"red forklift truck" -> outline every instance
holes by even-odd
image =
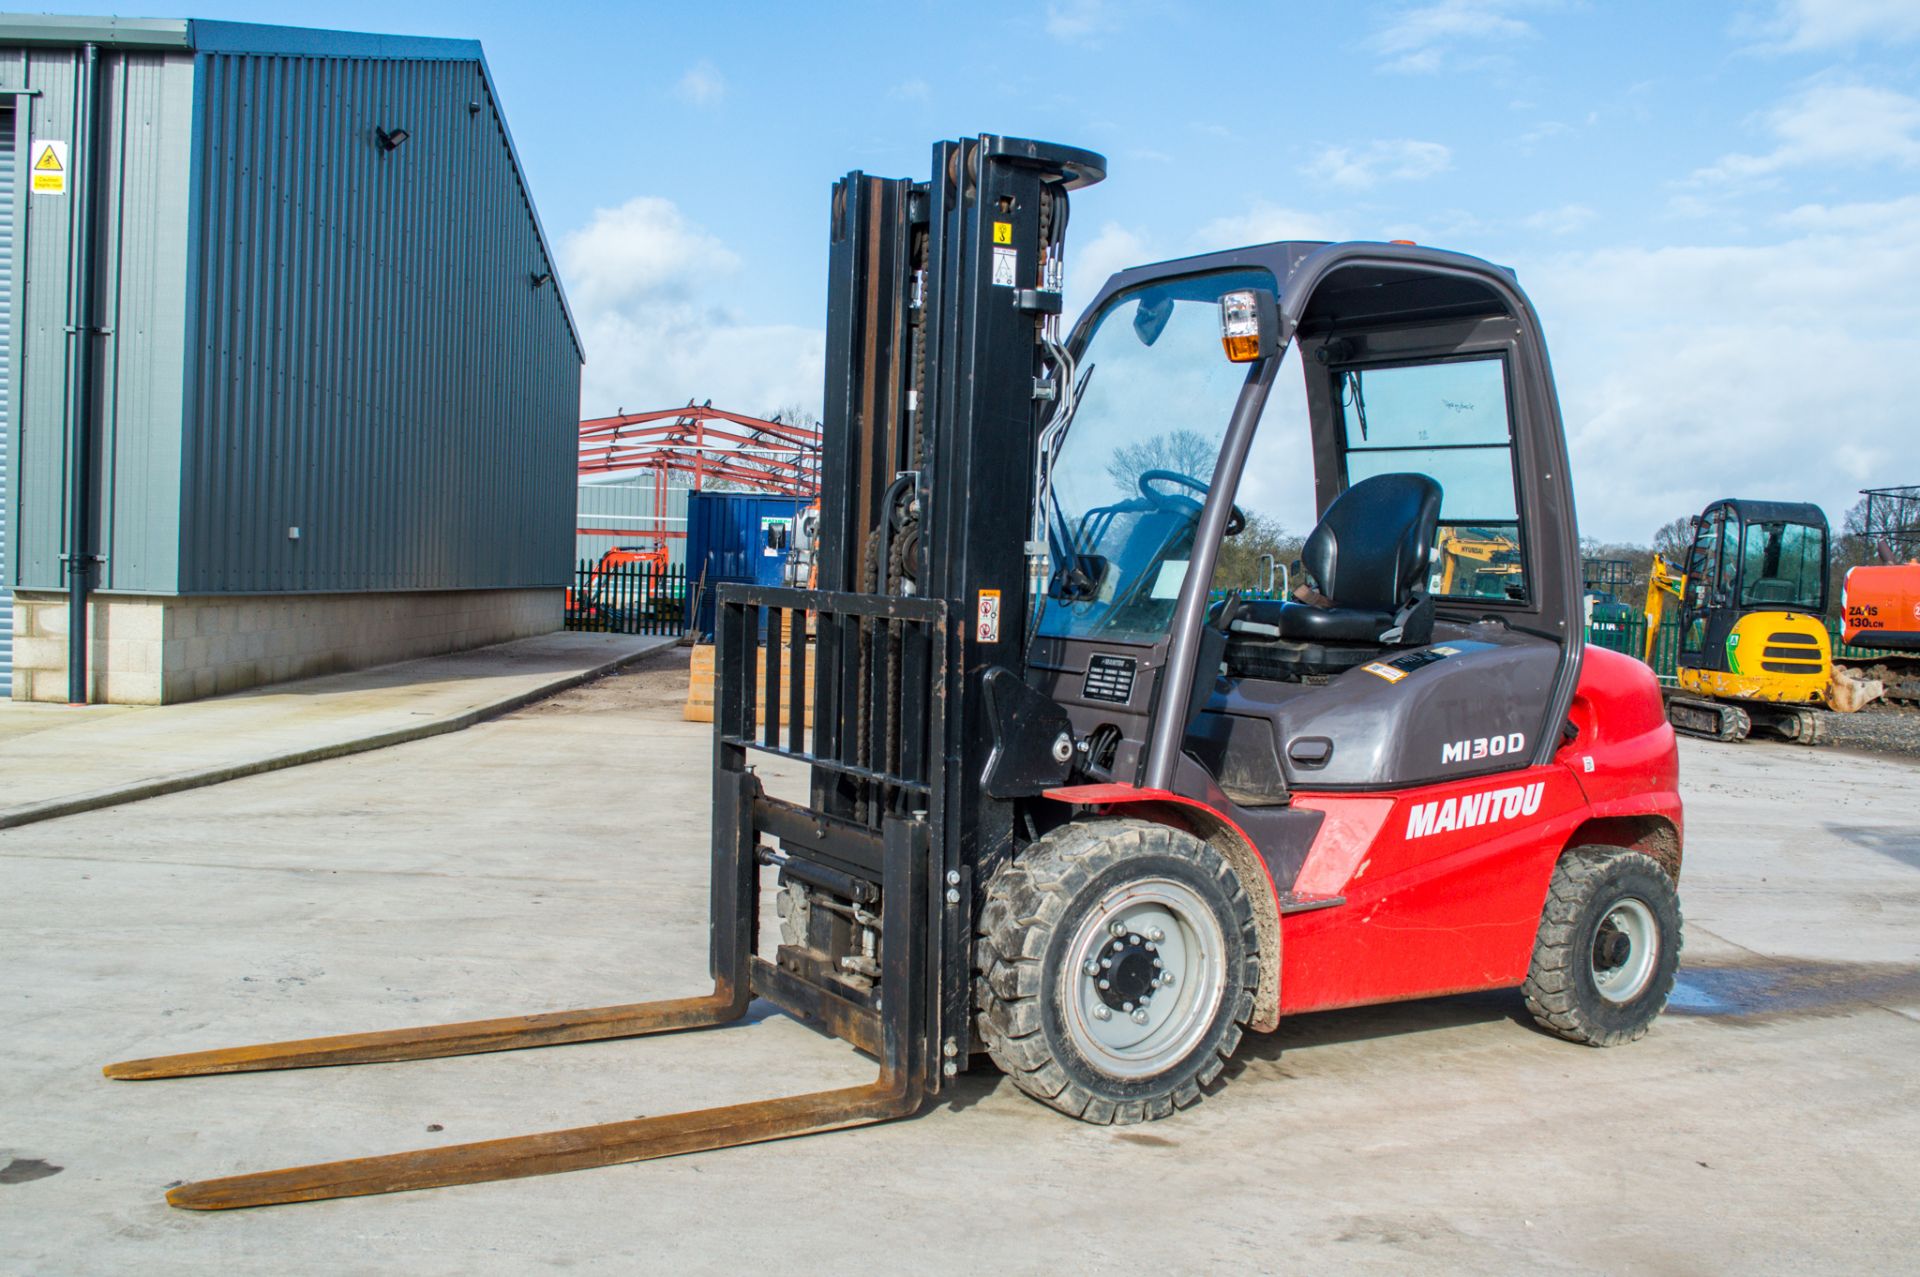
[[[1139,267],[1113,276],[1069,334],[1059,322],[1069,199],[1105,175],[1101,156],[1064,146],[991,135],[936,144],[928,181],[849,175],[832,190],[824,469],[815,589],[726,584],[718,591],[710,993],[674,1000],[211,1051],[108,1066],[124,1079],[390,1061],[711,1027],[740,1019],[755,997],[858,1047],[879,1065],[872,1084],[694,1112],[190,1183],[168,1194],[177,1207],[218,1209],[534,1175],[775,1139],[915,1114],[983,1055],[1039,1102],[1093,1124],[1165,1119],[1207,1095],[1243,1036],[1307,1011],[1514,987],[1546,1030],[1578,1043],[1608,1046],[1641,1037],[1665,1004],[1679,959],[1682,820],[1675,743],[1652,672],[1632,658],[1583,646],[1583,587],[1567,453],[1541,325],[1510,269],[1407,243],[1273,243]],[[1246,522],[1234,499],[1276,375],[1286,357],[1303,362],[1311,422],[1293,463],[1311,467],[1321,516],[1301,555],[1311,601],[1210,597],[1218,550]],[[1435,547],[1457,528],[1497,529],[1518,555],[1497,596],[1443,594]],[[1207,463],[1184,470],[1121,465],[1175,429],[1205,439]],[[752,764],[765,755],[797,760],[811,777],[804,803],[767,794]],[[761,894],[778,891],[783,943],[760,951]]]

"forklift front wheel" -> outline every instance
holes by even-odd
[[[1527,1007],[1541,1027],[1570,1040],[1594,1046],[1613,1046],[1644,1036],[1666,1003],[1676,977],[1682,940],[1680,905],[1673,880],[1657,862],[1643,853],[1612,847],[1593,846],[1568,849],[1555,867],[1529,973],[1523,988]]]
[[[977,998],[981,1036],[997,1065],[1025,1092],[1062,1111],[1095,1123],[1128,1123],[1161,1117],[1201,1099],[1201,1089],[1218,1075],[1252,1013],[1259,955],[1251,905],[1225,857],[1203,839],[1167,826],[1133,818],[1072,823],[1039,839],[997,873],[988,887],[978,942]]]

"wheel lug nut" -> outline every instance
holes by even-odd
[[[1164,940],[1165,934],[1163,930],[1158,927],[1153,927],[1147,933],[1150,940],[1157,942]]]
[[[1148,1014],[1145,1009],[1140,1009],[1133,1012],[1131,1018],[1137,1023],[1143,1024],[1147,1022]]]
[[[1163,964],[1162,960],[1156,957],[1153,961],[1153,966],[1157,969],[1161,968]]]
[[[1102,958],[1099,963],[1099,966],[1104,969],[1110,968],[1112,964],[1112,960],[1109,958]]]
[[[1098,987],[1102,989],[1110,988],[1110,981],[1103,978],[1098,981]]]
[[[1134,945],[1138,945],[1142,943],[1142,938],[1137,934],[1130,934],[1128,937],[1128,942]]]
[[[1125,935],[1127,930],[1125,924],[1117,921],[1110,924],[1109,929],[1110,934],[1115,937],[1119,937]]]
[[[1122,1009],[1126,1011],[1132,1011],[1134,1006],[1133,1002],[1123,1002]]]
[[[1112,945],[1113,951],[1118,952],[1123,950],[1125,946],[1123,941],[1117,940]]]
[[[1102,1005],[1096,1007],[1093,1012],[1095,1019],[1104,1021],[1111,1018],[1111,1010],[1107,1007]]]
[[[1083,969],[1087,975],[1092,976],[1097,975],[1101,968],[1100,964],[1095,960],[1089,959],[1085,964]]]
[[[1164,986],[1171,987],[1175,982],[1175,977],[1174,973],[1170,971],[1165,971],[1161,976],[1160,983]]]

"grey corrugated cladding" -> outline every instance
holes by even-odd
[[[655,488],[650,478],[644,481],[579,484],[577,492],[578,527],[616,530],[616,536],[576,536],[575,559],[596,559],[608,549],[630,545],[651,546],[654,542],[653,530],[659,526],[674,534],[666,539],[670,563],[675,567],[684,564],[688,488],[670,485],[660,511],[664,518],[655,524]]]
[[[103,589],[196,594],[496,588],[564,585],[571,561],[580,346],[477,43],[227,24],[0,18],[0,89],[29,89],[33,136],[73,140],[75,71],[82,41],[102,44],[109,216],[101,256],[105,320],[99,533]],[[19,394],[15,579],[23,588],[61,587],[66,463],[62,416],[68,237],[63,199],[26,198],[24,317],[14,370]],[[376,130],[406,129],[405,143],[387,150]]]

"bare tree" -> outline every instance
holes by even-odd
[[[1652,550],[1663,557],[1671,566],[1678,566],[1682,564],[1691,545],[1693,536],[1692,517],[1680,517],[1662,525],[1653,535]]]
[[[1137,494],[1140,475],[1153,470],[1166,470],[1191,477],[1203,484],[1210,484],[1218,452],[1218,444],[1192,429],[1178,429],[1116,450],[1108,464],[1107,471],[1113,483],[1124,495]]]

